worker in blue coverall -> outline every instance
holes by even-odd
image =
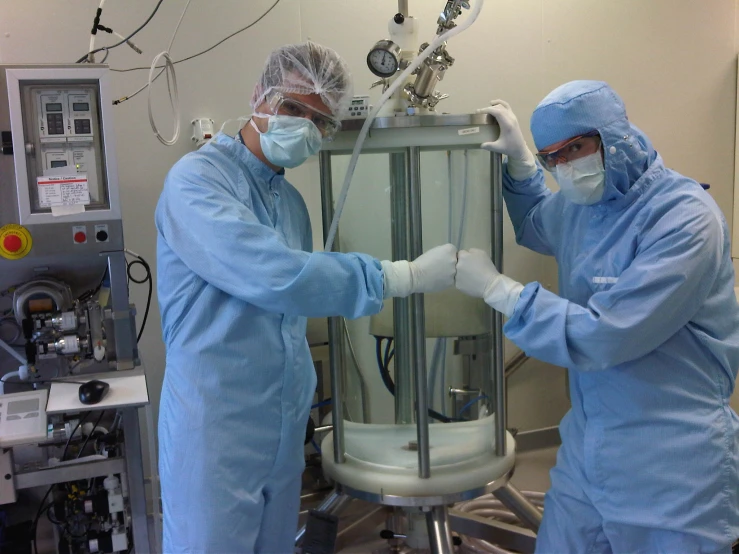
[[[159,419],[160,463],[164,519],[164,552],[169,553],[245,554],[250,553],[284,554],[292,552],[298,519],[304,436],[317,381],[306,338],[306,317],[342,316],[351,319],[380,312],[384,298],[441,290],[454,285],[456,250],[451,244],[436,247],[414,261],[381,262],[365,254],[312,251],[310,220],[301,194],[286,180],[284,168],[294,168],[319,151],[323,139],[333,136],[352,97],[351,77],[344,61],[331,49],[310,42],[282,47],[270,55],[252,97],[253,116],[234,138],[221,133],[199,150],[185,156],[169,172],[156,210],[158,291],[167,356]]]
[[[481,146],[507,156],[503,193],[519,244],[558,260],[559,296],[533,282],[524,286],[498,272],[484,251],[459,252],[456,288],[484,300],[509,318],[504,328],[506,336],[529,355],[569,369],[572,408],[560,423],[562,443],[553,471],[535,551],[548,554],[584,553],[651,554],[728,553],[739,534],[739,419],[729,405],[739,365],[739,308],[735,297],[729,230],[719,207],[697,182],[667,168],[645,134],[629,122],[622,99],[603,81],[573,81],[554,90],[535,108],[530,125],[538,155],[530,153],[511,107],[499,100],[481,111],[496,117],[502,131],[498,140]],[[561,190],[552,193],[545,184],[543,169],[551,172]]]

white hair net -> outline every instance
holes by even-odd
[[[309,41],[302,43],[283,46],[272,52],[267,60],[262,74],[254,90],[251,101],[251,107],[255,109],[274,91],[307,95],[316,93],[329,108],[333,117],[341,118],[346,112],[353,94],[352,80],[348,65],[335,51],[327,47]]]

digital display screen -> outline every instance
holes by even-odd
[[[86,112],[89,111],[89,103],[73,103],[73,110],[76,111],[82,111]]]
[[[16,415],[39,410],[39,400],[36,398],[29,399],[10,402],[8,402],[7,415]]]
[[[53,303],[52,299],[48,298],[41,298],[37,299],[32,299],[28,301],[27,308],[30,313],[51,312],[53,308]]]
[[[65,160],[52,160],[51,163],[51,168],[67,167],[67,161]]]
[[[46,111],[49,112],[62,112],[62,104],[60,103],[47,103],[46,106]]]
[[[352,105],[360,105],[364,103],[364,100],[360,100],[362,99],[358,100],[354,100],[352,101]]]

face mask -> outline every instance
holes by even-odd
[[[266,132],[260,132],[252,118],[251,125],[260,133],[260,144],[264,155],[269,162],[278,167],[293,168],[303,164],[309,157],[318,153],[322,144],[322,136],[315,124],[304,118],[280,115],[273,115],[265,116],[254,114],[258,117],[268,117],[268,126]]]
[[[600,201],[603,197],[605,185],[605,171],[600,151],[595,153],[566,163],[557,164],[554,171],[554,176],[561,190],[562,195],[573,203],[581,205],[591,205]]]

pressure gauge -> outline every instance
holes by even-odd
[[[394,76],[399,67],[401,48],[390,40],[381,40],[374,45],[367,57],[367,63],[370,70],[376,75],[383,78],[388,78]]]

